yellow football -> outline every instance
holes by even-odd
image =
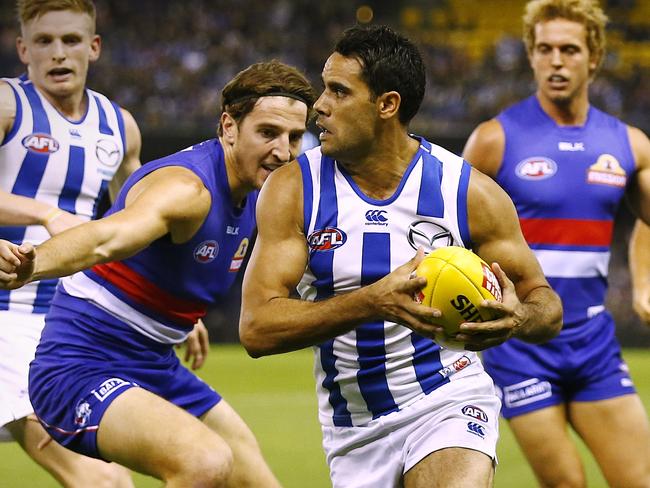
[[[489,310],[480,308],[479,304],[484,300],[502,301],[501,288],[495,275],[488,264],[470,250],[455,246],[450,246],[437,249],[428,254],[416,269],[416,275],[427,277],[427,285],[421,290],[416,299],[423,304],[440,310],[442,314],[440,318],[431,319],[433,323],[442,326],[446,333],[437,335],[435,339],[437,343],[450,349],[464,349],[464,344],[454,340],[450,336],[456,335],[462,322],[481,322],[491,320],[497,317]]]

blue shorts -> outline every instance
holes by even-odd
[[[629,375],[627,366],[622,359],[620,346],[615,336],[615,325],[609,312],[602,312],[578,327],[561,332],[560,336],[544,344],[536,345],[512,339],[501,345],[484,351],[483,358],[485,369],[492,377],[502,398],[502,416],[509,418],[547,407],[564,403],[596,401],[635,393],[635,388]]]
[[[65,447],[82,454],[101,459],[97,446],[97,431],[104,413],[114,399],[129,388],[141,387],[165,399],[198,417],[207,412],[221,400],[220,395],[181,364],[171,346],[151,340],[102,310],[83,300],[58,293],[56,302],[50,309],[34,361],[30,365],[29,392],[34,411],[50,435]]]

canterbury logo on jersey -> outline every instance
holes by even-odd
[[[365,213],[366,225],[373,225],[388,226],[387,210],[369,210]]]
[[[28,135],[22,139],[22,145],[29,151],[34,153],[43,154],[49,153],[50,154],[58,151],[60,146],[58,141],[49,135],[42,133],[35,133]]]
[[[327,228],[313,231],[308,237],[307,240],[309,246],[312,251],[328,251],[336,249],[344,245],[347,239],[347,235],[341,230],[335,227],[327,227]]]

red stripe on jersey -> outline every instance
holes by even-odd
[[[121,262],[112,262],[93,266],[92,271],[124,292],[129,298],[162,316],[167,317],[172,321],[181,325],[191,326],[206,314],[207,308],[205,304],[182,299],[170,294],[134,271]]]
[[[586,246],[610,246],[612,238],[613,226],[613,221],[565,219],[525,219],[521,218],[520,223],[524,236],[529,244],[581,245]]]

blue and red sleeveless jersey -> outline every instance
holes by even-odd
[[[504,156],[496,180],[512,198],[518,212],[523,233],[539,261],[549,282],[563,300],[565,329],[569,329],[604,310],[613,221],[635,169],[635,164],[625,124],[593,107],[589,108],[587,120],[583,126],[558,126],[542,109],[537,98],[533,96],[503,111],[497,118],[504,130],[506,138]]]
[[[134,184],[153,171],[166,166],[183,166],[198,175],[211,194],[212,205],[204,224],[188,242],[174,245],[168,235],[157,240],[136,255],[121,261],[97,265],[63,280],[63,291],[71,295],[87,299],[151,338],[160,342],[174,343],[182,341],[195,322],[205,314],[207,306],[223,296],[233,283],[246,254],[255,225],[255,208],[258,192],[249,193],[242,208],[232,204],[222,147],[217,140],[209,140],[180,152],[144,165],[128,179],[107,216],[123,209],[127,193]]]

